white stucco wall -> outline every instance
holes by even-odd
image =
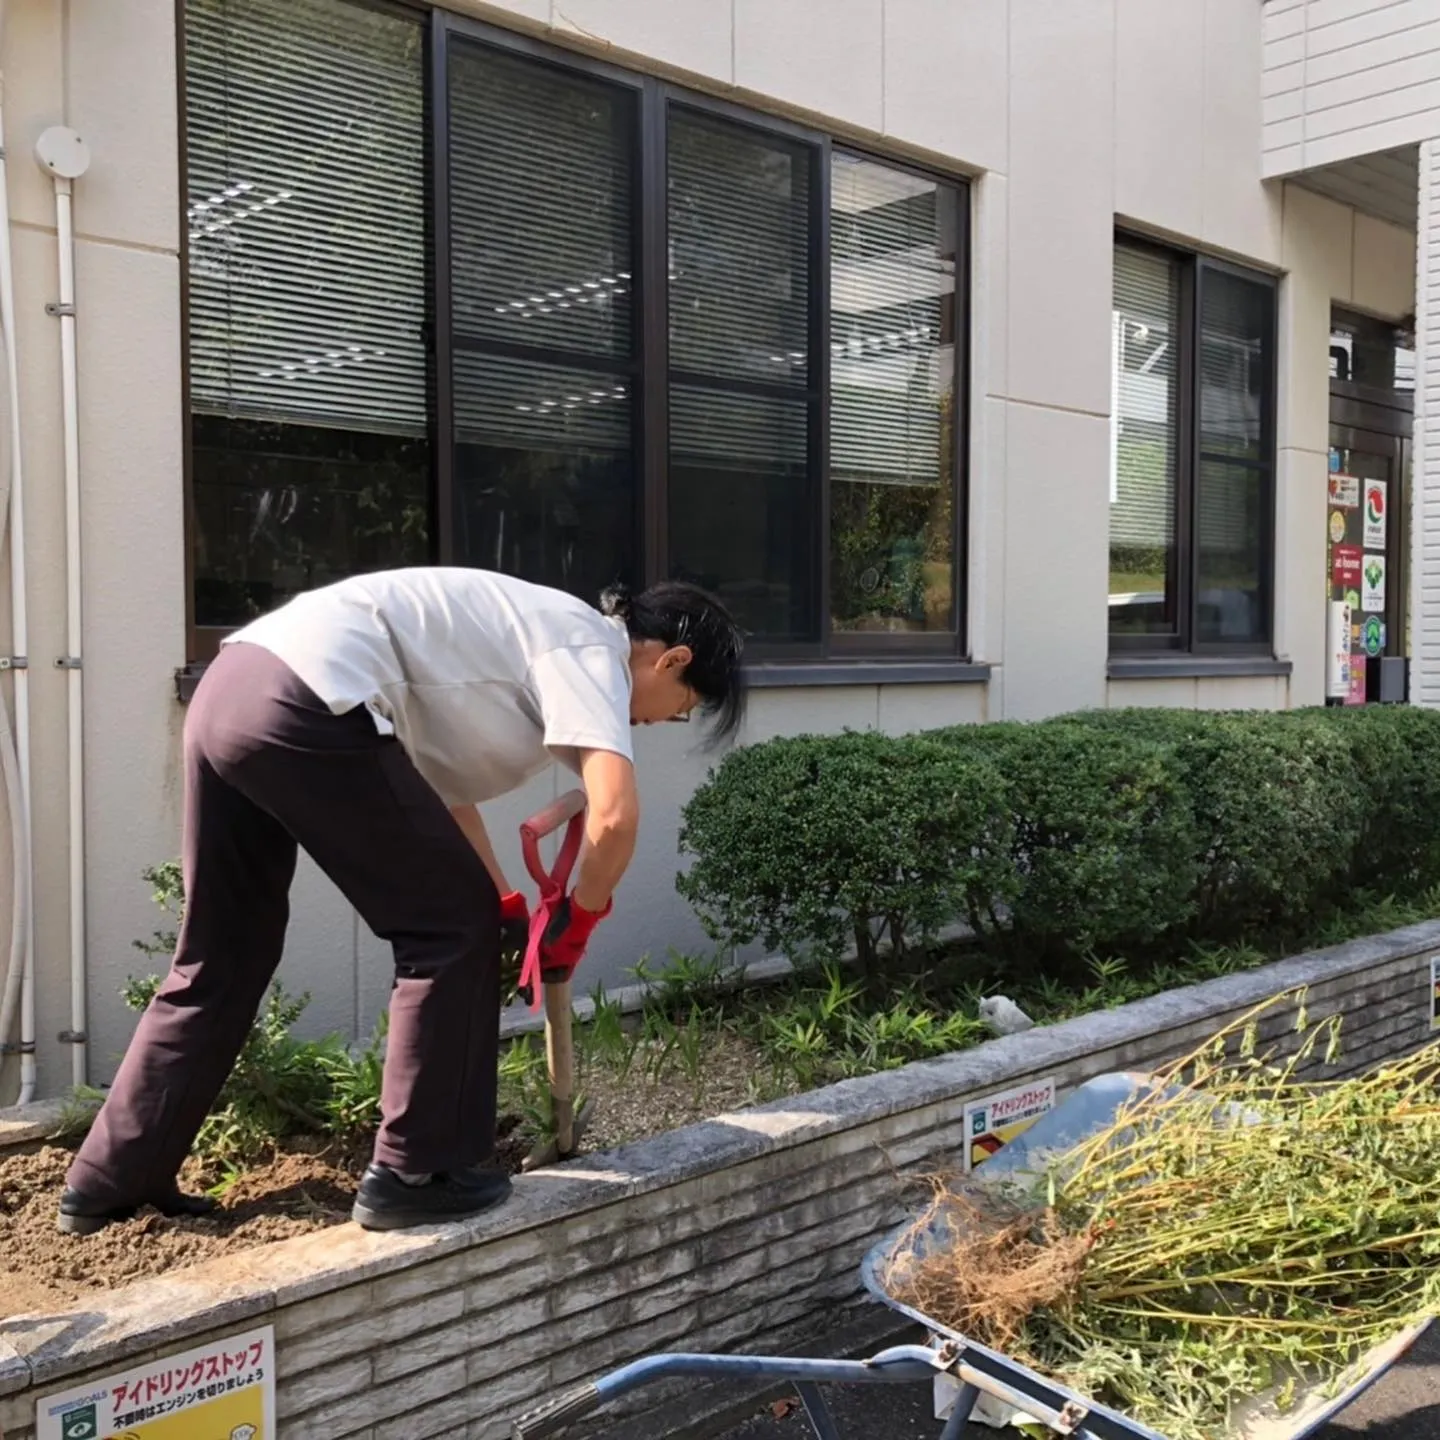
[[[1322,587],[1329,307],[1333,299],[1395,317],[1411,308],[1414,239],[1305,192],[1261,184],[1261,7],[1252,0],[1197,0],[1175,8],[1144,0],[552,0],[525,0],[500,8],[456,5],[628,63],[648,66],[753,103],[818,116],[834,130],[975,175],[969,592],[973,657],[994,666],[988,685],[809,688],[755,693],[747,737],[871,725],[894,731],[1102,704],[1283,705],[1320,699],[1324,634]],[[53,1036],[67,1021],[64,682],[50,667],[63,639],[63,524],[59,480],[57,333],[43,311],[55,272],[52,199],[28,153],[43,127],[65,119],[87,134],[95,161],[77,190],[86,587],[88,903],[94,1079],[107,1077],[130,1029],[115,988],[138,963],[129,943],[155,923],[138,870],[178,850],[177,740],[183,717],[170,678],[184,657],[184,581],[174,0],[9,0],[3,46],[29,484],[42,1088],[66,1084],[69,1060]],[[1282,299],[1277,652],[1294,663],[1293,677],[1106,681],[1107,551],[1112,232],[1116,222],[1285,273]],[[696,733],[675,727],[642,734],[638,758],[647,820],[640,851],[580,980],[616,979],[639,955],[701,945],[699,929],[673,890],[677,809],[706,771],[707,757],[686,752]],[[368,1028],[389,993],[389,958],[312,866],[298,880],[284,982],[313,991],[316,1028]],[[551,775],[486,816],[515,875],[514,825],[557,788]]]

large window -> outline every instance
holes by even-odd
[[[1265,651],[1272,635],[1276,287],[1269,278],[1126,241],[1115,248],[1112,348],[1114,389],[1110,524],[1110,630],[1114,650]]]
[[[423,561],[430,555],[430,451],[427,389],[423,30],[417,20],[336,0],[186,0],[185,99],[191,490],[192,621],[210,640],[300,591],[358,571]]]
[[[713,587],[738,610],[757,654],[779,658],[959,658],[962,644],[962,421],[966,194],[963,184],[834,147],[827,137],[445,16],[355,0],[185,0],[194,659],[222,633],[297,591],[355,571],[430,561],[495,568],[591,597],[606,583],[684,576]]]

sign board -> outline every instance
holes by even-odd
[[[1384,611],[1386,590],[1386,557],[1380,554],[1365,554],[1363,566],[1360,610],[1365,612],[1376,613]]]
[[[1440,955],[1430,957],[1430,986],[1431,998],[1430,1005],[1432,1030],[1440,1029]]]
[[[1370,615],[1365,618],[1362,628],[1362,644],[1365,654],[1370,657],[1379,657],[1383,652],[1386,641],[1386,627],[1378,615]]]
[[[1363,542],[1364,548],[1384,550],[1386,545],[1386,522],[1387,482],[1378,480],[1367,480],[1364,485]]]
[[[1328,609],[1326,695],[1331,699],[1342,700],[1348,695],[1350,686],[1351,624],[1351,607],[1344,601],[1331,601]]]
[[[1052,1076],[966,1104],[963,1114],[965,1135],[963,1169],[967,1174],[1055,1106],[1056,1086]]]
[[[1360,505],[1360,483],[1358,477],[1340,473],[1332,473],[1329,478],[1329,502],[1331,506],[1352,509]]]
[[[1340,593],[1336,598],[1343,599],[1355,609],[1360,608],[1360,596],[1365,556],[1360,546],[1336,544],[1331,549],[1332,571],[1332,584]]]
[[[270,1326],[222,1339],[183,1353],[166,1356],[137,1367],[37,1401],[35,1440],[200,1440],[277,1440],[274,1385],[274,1330]]]

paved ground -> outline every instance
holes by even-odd
[[[1328,1440],[1440,1440],[1440,1334],[1431,1331],[1402,1362],[1315,1439]],[[935,1440],[940,1427],[931,1417],[929,1392],[925,1387],[887,1386],[834,1389],[828,1392],[843,1440]],[[778,1419],[768,1410],[726,1433],[724,1440],[809,1440],[811,1433],[801,1412]],[[979,1440],[987,1436],[1003,1440],[1001,1433],[973,1425],[972,1434]]]

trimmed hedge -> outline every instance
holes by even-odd
[[[1082,713],[1040,722],[961,727],[896,738],[872,733],[780,738],[727,755],[685,808],[679,846],[693,861],[676,881],[714,940],[729,945],[763,944],[796,957],[854,946],[869,969],[886,943],[898,954],[960,919],[990,948],[1028,957],[1130,955],[1191,940],[1225,942],[1250,929],[1288,925],[1343,905],[1355,889],[1411,895],[1440,881],[1440,713],[1407,706],[1264,713],[1141,709]]]
[[[711,936],[737,946],[760,940],[768,947],[797,955],[812,946],[831,953],[851,942],[868,968],[883,941],[902,953],[908,942],[969,911],[971,895],[1003,894],[1009,879],[998,859],[1007,844],[1004,786],[993,766],[923,737],[893,738],[874,733],[782,739],[732,752],[685,808],[679,844],[697,857],[692,868],[677,879],[678,889],[695,905]]]

